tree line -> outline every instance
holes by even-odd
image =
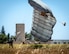
[[[10,38],[13,38],[15,36],[10,36],[10,33],[6,34],[5,31],[5,29],[3,25],[0,32],[0,44],[3,44],[9,42]]]
[[[8,43],[12,37],[13,40],[17,39],[16,38],[16,36],[11,36],[10,33],[6,34],[4,26],[2,26],[0,33],[0,44]],[[25,32],[25,36],[26,40],[31,40],[32,38],[32,37],[31,33],[29,33]],[[37,38],[34,38],[34,40],[39,41]]]

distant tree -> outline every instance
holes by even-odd
[[[32,38],[32,37],[31,33],[27,33],[26,31],[25,36],[25,38],[31,40]],[[35,41],[39,41],[39,39],[35,37],[34,38]]]
[[[0,34],[0,43],[6,43],[7,39],[7,36],[3,34]]]
[[[2,34],[6,35],[5,34],[5,31],[4,26],[2,26],[1,33]]]
[[[0,32],[0,43],[6,43],[7,39],[7,35],[6,37],[4,26],[2,26],[2,28]]]
[[[28,35],[26,31],[25,36],[26,39]]]
[[[24,38],[31,39],[31,35],[32,37],[31,33],[27,33],[26,31],[25,36],[26,37]]]
[[[9,32],[7,36],[8,41],[8,43],[10,38],[10,34]]]

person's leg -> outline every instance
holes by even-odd
[[[10,42],[9,44],[9,49],[10,47]]]
[[[13,45],[12,43],[12,47],[13,49]]]

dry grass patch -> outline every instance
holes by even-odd
[[[8,44],[0,44],[0,54],[62,54],[63,53],[63,54],[69,54],[69,45],[68,44],[66,45],[66,44],[60,44],[60,45],[59,44],[38,44],[38,45],[33,45],[32,43],[30,46],[29,44],[14,44],[14,48],[9,48],[9,45]],[[31,47],[33,45],[33,47]],[[33,48],[34,47],[34,48]]]

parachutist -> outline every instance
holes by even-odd
[[[66,22],[61,23],[64,25],[62,26],[66,26]]]

